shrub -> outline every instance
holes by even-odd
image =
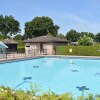
[[[0,100],[100,100],[100,96],[99,95],[93,96],[93,94],[83,95],[80,96],[75,99],[71,94],[72,93],[68,93],[60,94],[58,95],[53,92],[49,91],[37,96],[34,94],[34,90],[36,92],[40,92],[36,90],[39,90],[38,86],[35,85],[34,89],[32,85],[31,88],[31,90],[30,91],[26,91],[26,92],[22,90],[13,90],[8,87],[1,86],[0,89]]]

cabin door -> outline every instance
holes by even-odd
[[[40,54],[44,53],[43,52],[43,43],[40,43]]]

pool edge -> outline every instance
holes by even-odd
[[[93,59],[97,60],[95,59],[100,60],[100,57],[96,56],[75,56],[71,55],[73,56],[65,55],[40,55],[38,56],[30,57],[20,58],[10,59],[0,60],[0,64],[3,63],[12,62],[17,61],[21,60],[19,61],[28,60],[34,59],[45,58],[65,58],[76,59],[74,58],[79,59],[77,58],[82,59]]]
[[[5,63],[15,62],[20,61],[29,60],[34,59],[45,58],[42,56],[36,56],[32,57],[20,58],[10,59],[2,60],[1,59],[0,64]]]

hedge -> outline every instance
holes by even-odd
[[[57,46],[56,49],[56,55],[71,55],[84,56],[100,56],[100,46]],[[72,49],[72,52],[69,51]]]

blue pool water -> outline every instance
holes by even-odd
[[[81,95],[81,87],[84,86],[88,89],[84,92],[87,94],[87,93],[100,94],[100,60],[79,59],[55,58],[38,58],[40,59],[35,59],[19,61],[15,62],[4,63],[0,63],[0,85],[8,86],[14,89],[19,89],[19,88],[24,90],[29,89],[30,85],[30,83],[31,81],[34,85],[35,83],[40,85],[42,90],[47,91],[50,89],[52,91],[59,94],[61,93],[70,92],[74,95],[76,96]]]

